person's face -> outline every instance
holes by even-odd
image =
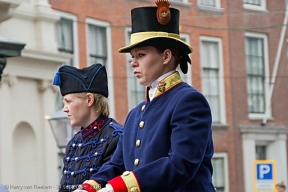
[[[277,190],[277,192],[285,192],[285,189],[283,187],[279,187],[278,185]]]
[[[131,65],[134,69],[133,71],[135,76],[140,84],[145,86],[149,86],[159,77],[165,73],[164,63],[163,65],[164,60],[163,53],[158,53],[156,49],[154,47],[150,46],[145,46],[147,47],[133,48],[131,51],[131,55],[133,59],[131,63]]]
[[[74,94],[68,94],[63,97],[64,104],[63,111],[66,112],[71,125],[74,126],[86,127],[87,126],[91,123],[89,119],[89,110],[90,112],[88,101],[87,103],[87,98],[80,98],[78,97]]]

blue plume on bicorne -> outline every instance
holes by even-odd
[[[58,87],[61,83],[60,74],[59,70],[55,75],[54,78],[53,85],[58,85]]]

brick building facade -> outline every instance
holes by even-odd
[[[253,191],[254,183],[253,171],[254,167],[253,162],[258,159],[275,160],[277,167],[277,179],[287,183],[287,144],[288,120],[287,116],[288,108],[287,93],[288,89],[287,50],[287,34],[286,29],[287,19],[285,1],[245,0],[213,0],[209,1],[201,0],[173,0],[171,6],[181,10],[180,17],[180,31],[183,39],[192,45],[194,51],[191,55],[192,67],[188,75],[182,77],[206,96],[212,108],[215,151],[215,157],[213,161],[215,170],[214,182],[219,191],[248,192]],[[123,123],[126,115],[137,102],[143,95],[143,89],[133,86],[133,78],[129,72],[129,55],[119,54],[117,49],[129,43],[130,10],[134,7],[154,5],[154,1],[142,0],[92,1],[93,0],[79,1],[74,0],[64,1],[50,0],[53,9],[74,14],[77,22],[79,53],[79,66],[89,65],[89,51],[87,25],[89,26],[89,19],[99,22],[105,22],[107,26],[107,43],[108,59],[111,63],[105,63],[111,71],[109,80],[113,82],[112,91],[114,98],[115,117]]]
[[[180,10],[180,37],[194,47],[194,51],[191,55],[192,65],[186,75],[182,74],[183,79],[204,94],[211,105],[213,120],[213,133],[215,152],[213,160],[214,172],[213,180],[218,192],[255,192],[255,160],[267,160],[275,162],[275,182],[283,181],[288,185],[287,166],[288,100],[287,33],[287,2],[283,0],[272,1],[264,0],[171,0],[171,6]],[[23,52],[22,58],[10,59],[5,69],[0,89],[1,109],[11,109],[9,113],[3,110],[0,113],[0,183],[5,184],[30,184],[25,174],[29,171],[37,183],[51,185],[58,182],[57,173],[57,150],[47,123],[44,119],[39,120],[41,115],[49,114],[59,109],[60,105],[54,107],[53,103],[57,102],[55,95],[56,91],[51,86],[54,71],[62,63],[67,63],[77,67],[84,67],[96,62],[104,63],[107,68],[110,96],[111,115],[123,124],[129,110],[144,99],[144,87],[140,86],[131,71],[130,54],[118,54],[118,49],[128,44],[131,30],[130,11],[134,7],[155,5],[153,0],[30,0],[24,1],[14,0],[10,5],[15,11],[7,21],[0,23],[0,36],[21,41],[27,44]],[[27,145],[27,149],[37,145],[36,154],[30,152],[27,161],[18,160],[23,149],[19,138],[31,141]],[[32,94],[27,95],[25,101],[13,93],[26,91]],[[26,103],[20,111],[12,104],[12,100],[20,104]],[[11,124],[7,114],[18,114]],[[30,118],[25,114],[37,114],[36,118]],[[0,5],[7,6],[7,1],[0,0]],[[14,29],[16,25],[21,27],[21,33]],[[15,173],[7,177],[6,172]],[[31,113],[32,105],[34,113]]]

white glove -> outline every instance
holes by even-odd
[[[114,192],[113,188],[110,184],[106,184],[105,188],[103,188],[96,192]]]

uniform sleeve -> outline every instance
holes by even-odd
[[[103,188],[107,183],[107,182],[113,178],[122,174],[125,170],[122,153],[122,134],[119,138],[116,149],[111,157],[110,161],[108,161],[101,166],[97,173],[93,174],[90,179],[91,180],[97,181],[97,184],[100,184]]]

